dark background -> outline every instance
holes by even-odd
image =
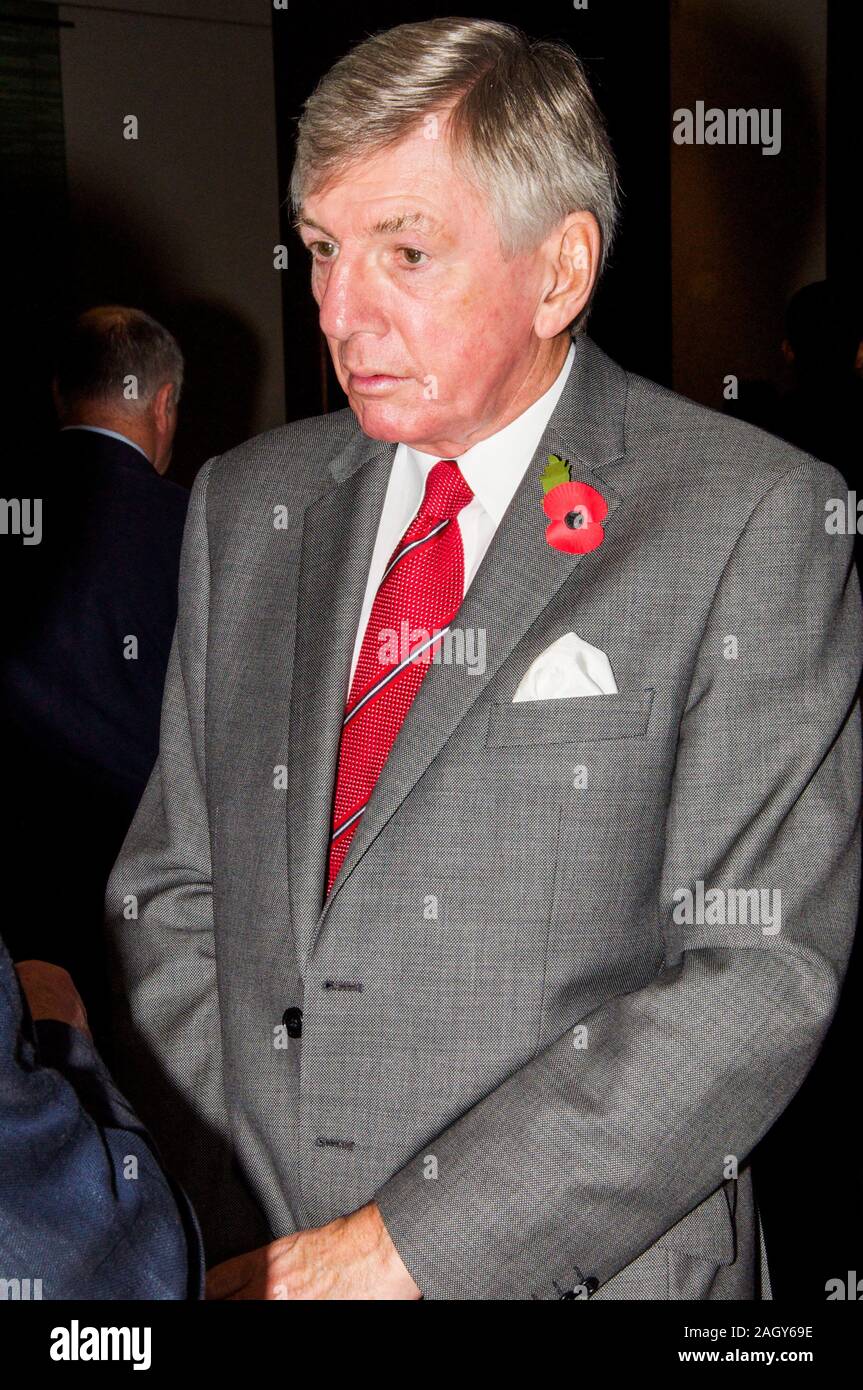
[[[98,140],[100,111],[118,115],[95,81],[92,134],[69,132],[68,112],[80,109],[80,46],[104,8],[0,0],[0,75],[3,87],[0,158],[8,214],[4,220],[7,347],[3,495],[14,496],[30,455],[46,445],[55,428],[48,390],[52,338],[62,316],[94,303],[119,301],[147,308],[176,333],[187,356],[187,383],[171,475],[188,485],[203,462],[262,429],[345,405],[318,330],[304,253],[290,227],[286,196],[296,117],[316,81],[337,57],[367,33],[402,22],[460,11],[451,7],[377,5],[344,9],[299,3],[277,13],[267,3],[212,6],[213,45],[204,44],[191,0],[183,14],[137,15],[117,5],[117,27],[97,31],[105,82],[140,34],[143,65],[151,38],[172,66],[170,84],[149,80],[154,112],[174,102],[179,113],[129,197],[101,158],[82,166],[81,147]],[[860,293],[859,170],[860,4],[814,5],[826,17],[823,142],[816,138],[812,88],[791,48],[720,0],[698,8],[702,27],[686,30],[686,7],[659,0],[641,5],[592,1],[587,12],[557,4],[471,6],[467,13],[514,22],[535,36],[564,39],[583,56],[610,127],[625,196],[621,235],[590,320],[591,335],[624,366],[717,406],[722,371],[783,381],[779,354],[784,300],[794,291],[806,246],[824,240],[826,273]],[[861,991],[858,947],[832,1034],[803,1088],[756,1152],[754,1169],[767,1231],[776,1298],[823,1301],[825,1281],[862,1267],[859,1152],[856,1139]],[[713,185],[670,141],[671,114],[680,91],[721,106],[743,104],[736,92],[762,89],[770,94],[745,105],[783,105],[785,154],[772,162],[751,151],[721,151],[721,178]],[[182,232],[168,224],[172,207],[198,178],[183,216],[200,216],[193,233],[200,261],[176,255]],[[36,911],[32,885],[15,885],[12,865],[9,909],[18,914]],[[859,441],[850,439],[841,467],[851,487],[859,485]],[[279,274],[270,267],[276,239],[289,247],[289,268]],[[709,91],[688,80],[688,63],[713,75]],[[710,280],[711,259],[730,242],[717,284]],[[242,132],[239,145],[216,166],[234,125]],[[268,81],[245,82],[251,53]],[[204,122],[223,121],[224,133],[211,140]],[[208,266],[218,261],[221,281],[207,281]]]

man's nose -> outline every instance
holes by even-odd
[[[383,333],[387,325],[382,309],[381,288],[373,268],[360,257],[350,257],[342,251],[336,261],[329,267],[319,305],[319,318],[321,330],[326,337],[344,341],[357,332]]]

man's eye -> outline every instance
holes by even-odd
[[[328,241],[316,241],[306,245],[313,260],[322,261],[329,261],[334,259],[338,248],[335,243]],[[428,254],[412,247],[401,247],[397,249],[404,257],[407,265],[414,267],[423,264],[428,258]]]

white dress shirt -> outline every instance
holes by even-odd
[[[123,434],[113,430],[102,427],[81,424],[63,427],[60,432],[65,432],[71,430],[84,430],[97,433],[120,440],[138,451],[150,464],[151,460],[142,447]]]
[[[545,393],[504,428],[468,449],[456,461],[474,496],[455,521],[461,531],[464,553],[464,589],[466,593],[496,530],[534,454],[566,382],[575,353],[572,343],[558,376]],[[353,678],[371,608],[389,558],[418,511],[423,499],[426,477],[440,456],[423,453],[403,443],[398,443],[382,511],[354,647],[349,688]]]

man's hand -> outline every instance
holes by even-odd
[[[210,1270],[207,1277],[207,1299],[276,1299],[415,1300],[423,1297],[395,1249],[374,1201],[346,1217],[340,1217],[324,1226],[284,1237],[259,1249],[227,1261]]]
[[[33,1020],[46,1019],[61,1021],[80,1030],[92,1041],[85,1007],[68,972],[61,967],[43,961],[31,960],[18,963],[15,967]]]

